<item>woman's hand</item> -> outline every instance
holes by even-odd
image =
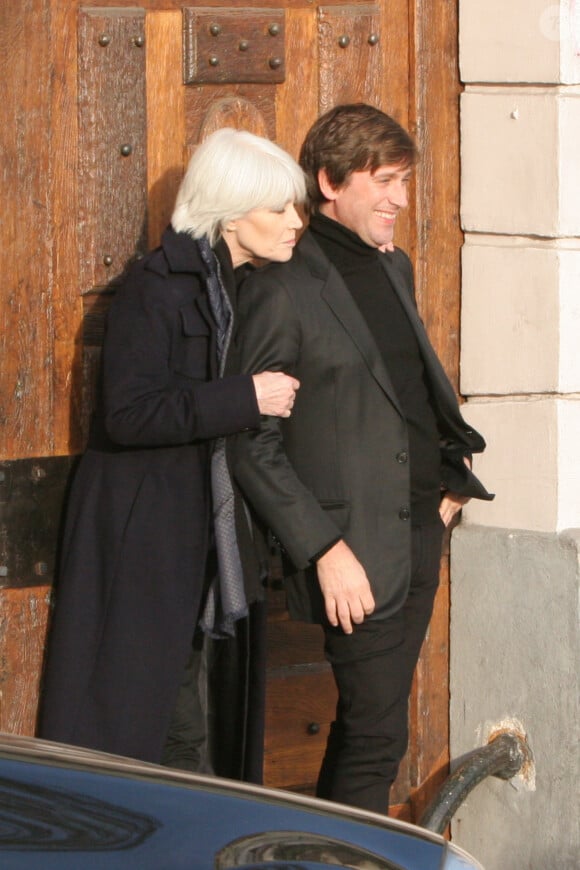
[[[266,371],[259,374],[253,375],[254,386],[260,414],[272,416],[289,417],[295,400],[295,394],[300,385],[299,381],[292,377],[281,372]]]

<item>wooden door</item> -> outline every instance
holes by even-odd
[[[305,131],[320,113],[338,102],[367,101],[382,107],[415,133],[422,152],[411,209],[398,226],[397,242],[408,250],[415,262],[420,308],[433,341],[453,381],[457,380],[459,263],[456,2],[435,5],[428,0],[325,0],[246,0],[242,2],[145,0],[138,6],[119,0],[79,3],[72,0],[27,0],[2,6],[0,16],[3,191],[1,319],[0,492],[0,730],[33,733],[60,509],[71,464],[84,447],[105,309],[126,261],[157,243],[170,214],[177,186],[192,149],[212,130],[228,124],[271,137],[296,156]],[[265,778],[268,784],[305,791],[312,790],[335,700],[331,676],[322,659],[319,629],[290,623],[276,583],[271,602]],[[448,582],[444,558],[441,591],[415,682],[411,706],[412,745],[396,785],[394,814],[415,819],[444,774],[447,761]]]

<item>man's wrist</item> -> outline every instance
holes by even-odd
[[[342,536],[338,536],[332,540],[324,547],[313,556],[310,559],[311,564],[314,564],[321,558],[340,541],[342,540]]]

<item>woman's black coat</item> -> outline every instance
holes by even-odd
[[[69,500],[41,708],[39,736],[159,762],[198,617],[211,530],[210,457],[213,438],[259,426],[260,419],[251,376],[235,375],[217,379],[216,333],[205,290],[205,271],[195,243],[188,235],[166,230],[161,247],[133,266],[111,305],[104,345],[102,401],[93,425],[89,445],[76,474]],[[240,505],[238,521],[249,603],[260,595],[258,574]],[[233,271],[231,265],[227,291],[232,291]]]

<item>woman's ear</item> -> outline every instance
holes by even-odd
[[[338,189],[334,187],[329,178],[325,167],[318,170],[318,183],[321,192],[327,201],[332,201],[336,199],[338,195]]]

